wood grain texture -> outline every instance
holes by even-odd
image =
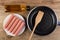
[[[50,2],[56,3],[60,3],[60,0],[32,0],[34,1],[30,0],[0,0],[0,4],[7,5],[13,5],[14,3],[14,5],[23,3],[26,4],[35,4],[46,3],[52,3]]]
[[[51,8],[55,11],[56,14],[57,14],[57,19],[60,20],[60,0],[47,0],[45,1],[45,0],[39,0],[37,1],[37,0],[33,0],[33,1],[32,0],[4,0],[2,1],[2,0],[0,0],[0,40],[27,40],[29,36],[32,33],[28,30],[28,27],[22,35],[16,37],[11,37],[11,38],[7,37],[6,33],[3,31],[3,21],[8,14],[10,14],[10,13],[6,13],[6,12],[4,12],[5,10],[3,5],[7,5],[10,4],[11,5],[11,4],[18,4],[18,5],[23,3],[27,5],[31,5],[31,6],[47,6]],[[33,38],[32,38],[32,40],[60,40],[60,26],[57,26],[56,29],[54,30],[55,31],[50,34],[50,35],[47,35],[47,36],[39,36],[34,34]],[[20,14],[26,18],[27,18],[28,12],[18,12],[18,14]],[[2,5],[2,4],[4,4]]]

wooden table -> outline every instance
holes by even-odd
[[[60,0],[45,0],[47,1],[43,0],[20,0],[16,1],[18,0],[14,1],[15,0],[11,1],[13,0],[7,0],[3,1],[5,0],[2,1],[0,0],[0,40],[28,40],[28,38],[31,32],[30,32],[28,28],[27,27],[25,31],[22,35],[15,37],[8,37],[4,31],[3,28],[3,21],[8,14],[11,14],[9,13],[3,12],[5,11],[4,6],[5,5],[18,4],[22,4],[22,3],[33,6],[47,6],[53,9],[57,15],[57,19],[60,20]],[[45,36],[39,36],[34,34],[32,40],[60,40],[60,26],[57,26],[55,30],[49,35]],[[25,12],[23,13],[19,12],[18,14],[20,14],[26,18],[28,17],[26,16],[30,13],[27,12]],[[9,2],[8,3],[8,1],[9,1]],[[25,14],[25,15],[24,16],[24,14]]]

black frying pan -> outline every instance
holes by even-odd
[[[34,8],[29,12],[29,14],[27,20],[27,24],[29,29],[32,30],[33,30],[33,29],[35,22],[35,17],[36,19],[37,14],[39,11],[43,11],[44,13],[44,15],[41,21],[37,26],[37,27],[34,33],[38,35],[47,35],[53,32],[56,27],[57,24],[57,20],[56,16],[54,12],[51,8],[44,6],[39,6]]]

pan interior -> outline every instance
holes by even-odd
[[[31,12],[28,18],[29,29],[30,28],[32,30],[34,26],[35,22],[35,17],[36,19],[37,14],[39,11],[43,11],[44,13],[44,15],[40,23],[38,24],[36,29],[34,33],[40,35],[47,35],[51,33],[51,31],[52,33],[54,29],[55,29],[57,21],[56,16],[53,10],[47,7],[43,6],[38,6],[40,7],[37,7],[33,10]]]

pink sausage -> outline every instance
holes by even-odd
[[[12,32],[13,30],[16,26],[19,21],[19,19],[16,19],[16,20],[13,24],[9,30],[9,32]]]
[[[24,25],[25,23],[23,21],[15,33],[15,35],[19,35],[18,34]]]
[[[6,29],[9,30],[17,18],[15,17],[14,17]]]
[[[14,34],[18,28],[19,26],[20,24],[21,26],[22,21],[21,19],[13,30],[12,33]]]
[[[14,15],[11,15],[7,22],[6,21],[5,28],[7,28],[11,21],[14,17]]]

